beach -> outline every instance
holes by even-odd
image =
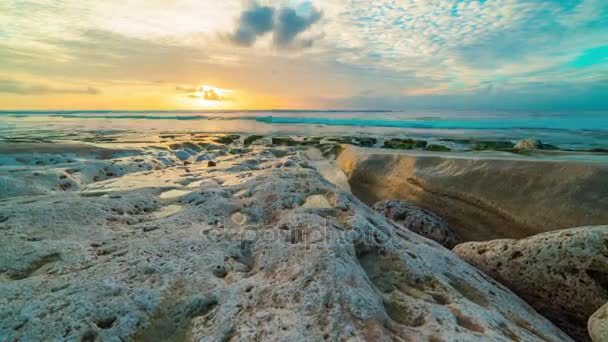
[[[38,130],[10,136],[0,143],[0,304],[4,308],[0,323],[0,337],[7,341],[49,339],[82,340],[289,340],[322,339],[387,340],[406,335],[417,340],[476,340],[569,341],[586,329],[580,325],[559,325],[538,313],[515,284],[508,288],[476,268],[466,253],[449,251],[455,243],[525,238],[562,229],[606,224],[607,154],[550,150],[519,150],[485,142],[498,150],[436,151],[432,143],[365,136],[299,136],[214,134],[189,132],[71,131]],[[375,202],[389,199],[419,205],[423,219],[414,226],[393,215],[372,210]],[[450,248],[442,247],[435,231],[418,230],[420,223],[434,229],[426,215],[450,232]],[[593,282],[598,278],[586,268],[605,260],[590,258],[575,278]],[[602,286],[595,299],[608,301]],[[585,321],[592,313],[582,312]]]

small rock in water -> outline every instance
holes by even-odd
[[[540,149],[542,148],[542,144],[540,140],[534,139],[526,139],[519,141],[514,147],[515,150],[527,150]]]
[[[250,145],[255,141],[260,139],[264,137],[260,135],[252,135],[247,137],[244,140],[244,144],[246,145]]]
[[[211,160],[210,161],[209,160],[207,164],[208,166],[209,167],[213,167],[217,166],[217,163],[215,161]]]

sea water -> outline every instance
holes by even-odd
[[[406,137],[430,139],[473,139],[516,140],[527,138],[536,138],[565,149],[577,149],[608,148],[608,112],[506,112],[442,111],[351,111],[326,110],[318,111],[294,110],[271,110],[267,111],[6,111],[0,112],[0,137],[9,137],[29,131],[96,130],[102,131],[113,130],[179,132],[187,131],[217,133],[313,135],[367,135],[393,137]]]

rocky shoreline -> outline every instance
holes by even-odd
[[[469,240],[459,227],[429,211],[427,206],[380,204],[374,210],[348,191],[357,189],[357,181],[339,169],[353,149],[342,144],[371,145],[371,141],[264,137],[184,135],[160,136],[145,142],[119,141],[92,144],[16,142],[0,144],[0,284],[0,340],[121,340],[126,341],[307,340],[550,341],[569,341],[585,337],[577,335],[588,311],[604,299],[604,257],[593,258],[586,254],[567,253],[583,263],[579,268],[562,264],[553,266],[537,256],[538,267],[551,266],[555,274],[570,272],[574,278],[596,287],[599,299],[578,315],[575,328],[561,323],[534,300],[538,295],[520,287],[521,279],[508,279],[503,271],[495,273],[471,256],[480,248],[461,243],[452,252],[433,239],[449,247]],[[580,228],[582,238],[568,250],[594,239],[597,253],[605,255],[604,227]],[[603,314],[588,323],[595,328],[590,336],[606,336]],[[517,262],[523,262],[543,244],[528,243]],[[561,239],[559,233],[554,239],[562,244],[573,239]],[[337,165],[330,160],[340,154]],[[497,263],[501,256],[491,257]]]

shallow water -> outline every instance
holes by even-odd
[[[102,135],[118,131],[210,132],[309,135],[336,134],[359,134],[385,136],[406,136],[429,139],[452,138],[498,139],[515,140],[533,137],[566,149],[608,148],[608,113],[600,112],[501,112],[419,111],[233,111],[211,112],[181,111],[143,111],[139,112],[109,111],[57,111],[31,112],[0,112],[0,137],[12,137],[44,132],[46,136],[53,132],[75,130],[92,130]]]

